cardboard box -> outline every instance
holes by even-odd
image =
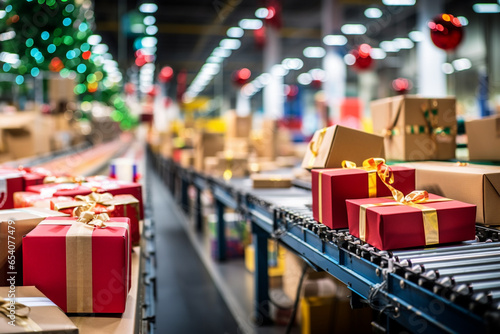
[[[477,205],[476,222],[491,225],[500,225],[500,216],[499,212],[500,202],[500,166],[494,166],[450,163],[444,162],[416,162],[403,164],[406,166],[416,169],[416,189],[421,189],[442,196]]]
[[[356,168],[352,169],[347,168],[345,169],[312,169],[312,190],[313,216],[315,220],[333,229],[346,228],[348,225],[348,220],[345,202],[346,199],[358,199],[362,198],[391,196],[391,191],[382,181],[375,171],[368,171]],[[415,190],[415,170],[412,168],[393,166],[392,170],[394,177],[393,187],[401,191],[405,195]]]
[[[5,142],[7,149],[14,160],[20,159],[22,158],[35,156],[37,153],[35,149],[35,142],[32,133],[28,129],[22,128],[17,129],[4,129],[3,134]]]
[[[8,323],[12,320],[6,316],[0,316],[0,332],[7,334],[32,332],[36,330],[37,333],[64,334],[78,334],[79,330],[71,320],[48,298],[34,286],[16,286],[15,293],[16,302],[22,304],[29,309],[24,309],[17,305],[15,310],[19,312],[27,311],[29,320],[14,318],[13,326]],[[0,297],[4,299],[11,298],[12,295],[9,287],[0,287]],[[25,327],[21,324],[25,322],[29,322]]]
[[[182,167],[186,168],[190,168],[194,166],[195,157],[195,153],[194,149],[182,149],[181,152],[180,163]]]
[[[372,101],[370,105],[374,132],[385,137],[385,148],[387,159],[405,161],[428,160],[447,160],[455,158],[457,125],[456,118],[456,102],[454,97],[446,98],[425,98],[409,95],[404,95]]]
[[[359,165],[366,159],[373,157],[377,157],[384,158],[384,142],[383,137],[358,130],[338,125],[316,131],[309,145],[309,149],[307,150],[302,163],[302,167],[307,169],[320,168],[337,168],[342,167],[342,161],[347,160],[352,161]]]
[[[16,286],[22,285],[23,277],[22,238],[32,230],[42,221],[46,218],[55,216],[64,217],[69,215],[46,209],[34,208],[28,209],[0,210],[0,245],[3,245],[0,248],[0,286],[4,286],[8,284],[6,279],[10,276],[6,272],[17,272],[16,277]],[[12,255],[7,252],[13,248],[15,259],[14,270],[9,267],[8,256]]]
[[[252,115],[244,116],[238,116],[235,110],[231,110],[226,113],[224,117],[226,122],[226,139],[241,138],[249,138],[252,127]]]
[[[349,232],[360,239],[381,250],[388,250],[427,246],[439,244],[452,243],[475,239],[475,223],[476,209],[475,205],[454,200],[444,201],[438,201],[444,197],[429,194],[429,201],[411,206],[397,203],[393,199],[385,198],[370,198],[346,200],[349,225]],[[437,227],[431,219],[433,214],[437,221]],[[364,217],[361,211],[365,212]]]
[[[256,153],[258,157],[267,158],[271,160],[275,159],[277,155],[278,146],[277,141],[277,121],[270,119],[263,119],[260,129],[252,132],[251,138],[252,146]]]
[[[224,151],[226,152],[241,153],[245,153],[249,154],[249,153],[251,149],[250,143],[250,139],[248,138],[229,138],[231,139],[226,138],[224,144]]]
[[[496,115],[496,116],[475,120],[465,122],[465,126],[468,139],[469,160],[479,160],[500,161],[500,115]]]
[[[205,173],[217,177],[224,177],[229,179],[235,177],[244,177],[248,175],[248,164],[247,157],[243,154],[244,155],[238,154],[228,154],[228,152],[218,152],[216,157],[205,157]]]
[[[253,188],[290,188],[292,185],[292,178],[290,175],[270,174],[252,174],[250,177],[253,184]]]
[[[24,285],[34,285],[65,312],[70,313],[124,313],[130,284],[130,258],[131,252],[129,236],[129,218],[113,218],[105,222],[106,228],[91,228],[85,224],[76,222],[76,218],[49,218],[42,222],[23,238]]]
[[[204,171],[204,159],[207,157],[216,156],[217,152],[222,151],[224,146],[224,135],[221,133],[216,133],[200,132],[195,135],[194,141],[195,147],[194,160],[195,158],[194,165],[195,169],[199,171]]]

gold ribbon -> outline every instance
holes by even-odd
[[[107,210],[112,211],[113,209],[113,204],[106,204],[113,199],[113,195],[109,193],[100,193],[92,192],[91,194],[86,196],[80,195],[75,196],[75,199],[85,203],[84,205],[79,205],[75,208],[73,212],[73,216],[79,217],[82,212],[89,211],[93,211],[98,203],[99,204],[109,207]]]
[[[41,332],[42,328],[28,316],[31,312],[31,308],[21,303],[8,301],[0,297],[0,313],[12,321],[11,315],[12,316],[9,306],[14,305],[14,310],[15,324],[20,326],[27,332]]]
[[[44,185],[45,184],[57,183],[55,184],[63,183],[80,183],[80,184],[86,180],[84,177],[70,176],[46,176],[43,181]]]
[[[319,135],[318,136],[317,141],[311,140],[309,144],[309,149],[312,154],[308,164],[309,169],[312,169],[317,156],[318,156],[320,148],[327,130],[327,128],[324,128],[319,131]]]
[[[391,190],[393,190],[393,197],[396,202],[390,202],[370,204],[364,204],[360,206],[359,217],[359,236],[361,240],[366,241],[367,222],[366,221],[366,210],[371,207],[403,205],[414,207],[422,211],[425,240],[426,245],[439,244],[439,228],[437,210],[420,204],[423,203],[428,203],[448,201],[452,200],[447,198],[435,199],[430,199],[426,190],[416,190],[405,196],[399,191],[390,186]]]
[[[54,220],[45,220],[39,225],[71,225],[66,235],[66,275],[67,313],[93,313],[93,288],[92,279],[93,275],[92,270],[92,235],[95,228],[118,227],[126,228],[130,239],[130,233],[129,224],[125,223],[110,222],[103,224],[109,220],[109,216],[105,213],[97,214],[91,211],[83,211],[76,221]],[[128,292],[128,277],[130,270],[129,264],[130,260],[129,243],[126,244],[127,264],[126,282],[127,280],[126,292]]]
[[[385,159],[381,158],[370,158],[364,160],[361,167],[357,167],[356,163],[346,160],[342,160],[342,168],[351,169],[361,169],[367,171],[368,179],[368,193],[370,198],[377,197],[377,176],[386,184],[392,184],[394,180],[393,174],[390,168],[385,163]]]
[[[327,170],[319,170],[318,175],[318,204],[319,218],[319,222],[323,223],[322,206],[322,174]]]

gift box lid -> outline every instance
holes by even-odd
[[[30,320],[27,326],[20,325],[21,321],[17,320],[13,323],[17,326],[9,325],[10,319],[0,315],[0,333],[20,333],[31,332],[34,328],[38,332],[45,333],[78,334],[79,330],[71,320],[49,299],[34,286],[17,286],[15,292],[16,302],[29,307],[29,312],[28,316]],[[0,297],[9,301],[10,287],[0,287]]]

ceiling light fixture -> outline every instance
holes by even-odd
[[[379,8],[371,7],[372,8],[367,8],[364,12],[365,17],[370,18],[380,18],[383,14],[381,10]]]
[[[360,24],[344,24],[341,28],[342,33],[343,33],[347,35],[361,35],[365,33],[366,32],[366,28],[364,25]]]
[[[232,27],[228,29],[226,33],[228,37],[233,38],[239,38],[243,36],[244,35],[244,31],[242,28],[238,27]]]
[[[158,6],[156,4],[152,3],[144,3],[140,5],[139,10],[140,12],[145,13],[154,13],[158,10]]]
[[[239,27],[243,28],[241,29],[252,30],[257,30],[263,27],[263,23],[261,20],[257,19],[243,19],[239,21]]]
[[[499,4],[489,3],[476,3],[478,4],[474,4],[473,7],[474,12],[479,13],[499,13],[500,11],[500,6]]]
[[[341,35],[326,35],[323,39],[323,43],[330,46],[341,46],[346,45],[348,40],[347,39],[345,36]]]
[[[321,58],[325,56],[326,54],[326,52],[324,48],[320,47],[306,47],[303,51],[303,55],[308,58]]]
[[[410,6],[415,5],[416,1],[417,0],[382,0],[382,3],[387,6]]]

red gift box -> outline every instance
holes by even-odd
[[[64,196],[50,197],[46,197],[39,193],[31,192],[15,192],[14,195],[14,208],[18,208],[33,207],[51,209],[51,202],[65,202],[73,200],[73,197]]]
[[[143,219],[144,213],[142,195],[142,186],[138,183],[125,182],[117,180],[114,180],[107,178],[86,178],[91,182],[77,183],[45,184],[43,185],[29,186],[26,191],[36,192],[48,197],[55,196],[67,196],[74,197],[80,195],[86,196],[90,194],[94,191],[100,193],[108,192],[114,195],[124,195],[128,194],[133,196],[139,200],[139,208],[140,218]]]
[[[337,168],[335,169],[312,169],[312,200],[313,216],[315,220],[333,229],[347,228],[348,224],[345,200],[362,198],[390,196],[392,191],[385,185],[377,174],[376,170],[370,171],[354,168]],[[406,167],[392,166],[391,169],[394,176],[394,182],[392,185],[405,193],[415,190],[415,169]],[[371,189],[369,185],[373,185]]]
[[[119,195],[113,196],[108,193],[109,196],[101,196],[105,194],[98,194],[94,193],[88,196],[77,196],[75,199],[71,198],[65,201],[62,201],[57,198],[53,201],[50,202],[50,209],[68,214],[74,217],[74,209],[78,207],[83,207],[88,206],[92,203],[96,204],[90,209],[97,214],[106,213],[111,217],[126,217],[130,219],[131,231],[131,239],[133,244],[138,244],[140,240],[139,222],[140,220],[139,201],[132,195]]]
[[[53,174],[49,170],[39,167],[25,168],[27,167],[19,167],[18,169],[2,167],[0,173],[5,172],[17,173],[21,173],[23,180],[23,191],[26,187],[34,185],[43,184],[45,177]]]
[[[130,257],[131,253],[129,235],[129,218],[113,218],[105,222],[105,227],[99,228],[78,222],[73,218],[50,218],[45,220],[23,238],[24,285],[34,285],[65,312],[70,313],[124,313],[130,284]]]
[[[10,209],[14,208],[13,194],[23,190],[23,179],[22,174],[18,171],[13,170],[9,169],[0,169],[0,209]]]
[[[347,210],[349,221],[349,232],[353,235],[381,250],[388,250],[457,242],[475,239],[475,224],[476,206],[458,201],[446,199],[437,195],[429,194],[429,199],[423,203],[415,204],[401,204],[390,198],[370,198],[346,200]]]

